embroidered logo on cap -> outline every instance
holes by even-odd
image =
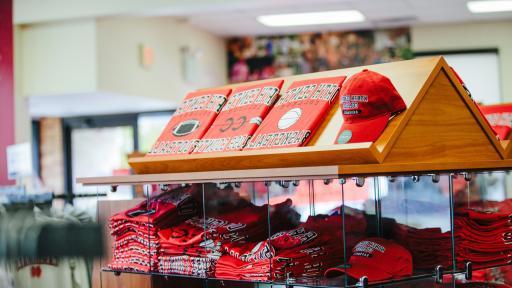
[[[387,250],[386,249],[383,245],[370,241],[361,241],[354,247],[353,252],[353,256],[360,256],[369,258],[373,257],[374,251],[377,251],[383,253]]]
[[[352,137],[352,131],[350,130],[345,130],[341,132],[337,140],[339,144],[344,144],[349,142]]]

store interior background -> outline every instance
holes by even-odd
[[[295,0],[186,0],[99,0],[79,1],[57,0],[14,0],[14,137],[12,144],[31,143],[33,174],[21,177],[31,179],[27,191],[42,189],[69,196],[60,205],[67,201],[93,212],[97,198],[73,198],[74,194],[94,194],[98,192],[74,184],[74,177],[120,175],[129,174],[127,158],[131,153],[146,153],[185,94],[196,89],[229,84],[228,56],[229,39],[259,36],[282,36],[312,33],[379,31],[383,29],[406,29],[410,43],[411,57],[444,53],[466,81],[476,100],[487,105],[512,101],[512,12],[474,14],[469,11],[464,0],[384,0],[313,1]],[[256,20],[258,15],[336,10],[357,9],[367,18],[364,22],[292,27],[266,27]],[[108,199],[128,199],[134,197],[134,191],[128,190],[108,194]],[[3,172],[0,185],[11,184]],[[7,111],[13,108],[1,105],[0,110]],[[34,184],[39,177],[44,188]]]

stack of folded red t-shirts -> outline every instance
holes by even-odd
[[[320,215],[309,217],[307,221],[295,229],[274,234],[270,239],[265,241],[248,243],[241,245],[224,244],[223,248],[228,254],[221,257],[217,263],[215,275],[217,278],[243,280],[258,280],[262,281],[306,277],[317,277],[322,275],[328,268],[342,264],[344,260],[344,254],[342,232],[342,217],[338,215],[328,216]],[[345,216],[345,223],[347,253],[351,250],[356,243],[365,237],[366,224],[358,218],[353,222],[350,216]]]
[[[160,254],[158,258],[159,266],[159,272],[167,274],[176,274],[200,277],[206,277],[212,274],[217,260],[220,256],[217,251],[220,250],[220,246],[216,247],[214,241],[206,241],[205,236],[205,224],[202,218],[194,217],[182,223],[159,232],[160,242]]]
[[[126,211],[113,215],[110,220],[110,225],[111,235],[115,237],[113,258],[109,266],[113,270],[131,270],[144,272],[157,271],[158,267],[159,239],[157,234],[159,230],[176,224],[197,214],[199,208],[196,202],[191,195],[197,191],[197,185],[184,188],[178,188],[151,198]]]
[[[421,228],[421,229],[402,224],[395,224],[394,234],[396,242],[409,250],[413,257],[413,268],[420,270],[433,270],[436,266],[441,265],[445,267],[449,267],[452,265],[451,248],[452,247],[451,232],[447,231],[443,232],[440,228]]]
[[[477,267],[502,265],[511,263],[512,259],[512,225],[510,216],[512,212],[512,200],[506,200],[501,202],[487,201],[477,205],[470,203],[469,208],[462,208],[456,209],[455,225],[456,233],[459,237],[456,243],[456,248],[457,258],[462,259],[462,263],[465,261],[470,261]]]
[[[222,253],[222,245],[240,245],[250,242],[263,240],[268,238],[268,216],[273,229],[281,230],[295,227],[299,216],[291,207],[292,203],[289,199],[281,203],[268,207],[267,205],[257,206],[250,203],[241,208],[211,217],[204,218],[195,217],[173,227],[163,230],[159,232],[161,246],[159,260],[160,273],[181,274],[200,277],[213,276],[216,264]]]
[[[512,259],[512,224],[511,220],[512,208],[512,200],[508,199],[500,202],[490,201],[478,201],[467,203],[455,208],[454,230],[455,254],[458,268],[462,268],[465,262],[471,261],[475,267],[493,266],[511,263]],[[452,257],[452,248],[451,231],[442,232],[440,228],[432,228],[418,229],[402,224],[396,224],[394,234],[396,241],[411,251],[415,269],[433,269],[438,265],[449,267],[453,266]]]

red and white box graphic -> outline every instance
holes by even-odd
[[[213,89],[211,90],[203,90],[189,93],[174,114],[159,137],[151,150],[147,155],[149,156],[162,155],[185,154],[191,153],[201,138],[206,133],[226,102],[232,89]]]
[[[260,125],[274,103],[283,84],[283,80],[275,80],[253,85],[246,85],[235,88],[224,106],[212,125],[196,146],[193,153],[201,153],[227,151],[238,151],[242,149]]]
[[[346,76],[322,78],[298,81],[293,82],[286,92],[279,99],[244,149],[244,150],[292,147],[305,146],[311,137],[328,113],[334,103],[340,88]]]

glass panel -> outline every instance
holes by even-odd
[[[375,236],[378,230],[376,225],[375,206],[375,201],[370,199],[375,197],[375,195],[372,178],[343,178],[330,182],[315,182],[315,200],[321,198],[325,199],[323,205],[326,208],[318,212],[326,213],[331,217],[339,217],[341,224],[331,227],[330,234],[340,229],[342,233],[331,238],[332,246],[336,252],[330,252],[329,255],[336,255],[327,266],[324,274],[325,278],[322,279],[320,284],[332,287],[349,286],[357,284],[360,277],[365,276],[365,271],[350,261],[358,258],[353,255],[357,246]],[[354,268],[350,267],[354,264]]]
[[[274,214],[273,208],[268,206],[268,189],[264,182],[244,182],[242,183],[231,183],[209,184],[205,190],[205,209],[207,233],[207,240],[212,248],[208,256],[215,261],[215,272],[212,277],[225,280],[234,280],[240,282],[229,282],[228,287],[248,287],[246,281],[268,282],[271,278],[272,258],[274,252],[268,241],[269,235],[268,217]]]
[[[376,179],[380,192],[380,205],[382,236],[393,241],[397,246],[393,248],[394,254],[388,261],[388,273],[392,274],[393,278],[403,278],[413,276],[424,276],[433,275],[437,266],[441,264],[447,272],[453,270],[453,259],[452,255],[453,241],[451,229],[451,210],[449,180],[449,175],[421,175],[393,177],[380,177]],[[395,259],[396,267],[391,265]],[[412,263],[409,262],[412,255]]]
[[[340,188],[340,183],[336,180],[328,179],[326,180],[318,180],[284,181],[274,182],[269,186],[270,204],[278,205],[283,201],[287,201],[291,205],[286,212],[287,218],[292,221],[283,226],[281,218],[271,219],[272,234],[271,243],[276,252],[273,274],[277,283],[293,284],[295,286],[323,285],[327,281],[338,285],[345,280],[324,280],[324,274],[328,268],[344,265],[343,226],[343,217],[339,210],[342,205],[342,192]]]
[[[341,269],[331,269],[327,276],[336,278],[337,275],[347,285],[355,285],[365,277],[372,284],[396,283],[412,277],[432,279],[436,265],[442,265],[450,271],[452,267],[452,246],[449,192],[443,190],[438,180],[448,183],[448,176],[444,175],[433,180],[431,176],[417,177],[371,177],[346,179],[344,185],[338,186],[341,190],[343,198],[340,210],[343,216],[344,241],[346,266]]]
[[[134,148],[133,137],[133,128],[128,126],[118,126],[120,127],[96,128],[87,128],[73,129],[71,132],[71,151],[72,179],[79,177],[92,177],[122,175],[130,175],[129,166],[127,160],[127,154],[132,153]],[[133,192],[132,187],[127,185],[119,187],[118,192],[109,194],[110,199],[129,199],[133,198]],[[73,181],[73,191],[79,191],[82,193],[96,193],[95,187],[83,187],[81,190],[79,185]]]
[[[458,270],[465,270],[465,263],[471,262],[474,270],[478,270],[487,267],[506,265],[511,262],[512,227],[511,225],[512,203],[509,197],[507,186],[510,177],[507,173],[498,171],[473,174],[458,174],[454,175],[452,184],[453,188],[455,213],[455,226],[457,265]]]
[[[152,271],[162,274],[169,275],[178,275],[184,277],[195,277],[204,278],[208,267],[204,266],[203,258],[206,254],[203,245],[202,236],[203,238],[204,230],[202,223],[203,215],[203,186],[200,184],[191,184],[183,185],[168,184],[164,185],[155,185],[147,186],[148,195],[150,198],[150,205],[149,210],[154,211],[154,216],[149,217],[154,228],[154,232],[150,237],[152,250],[156,254],[151,257],[153,265]]]

